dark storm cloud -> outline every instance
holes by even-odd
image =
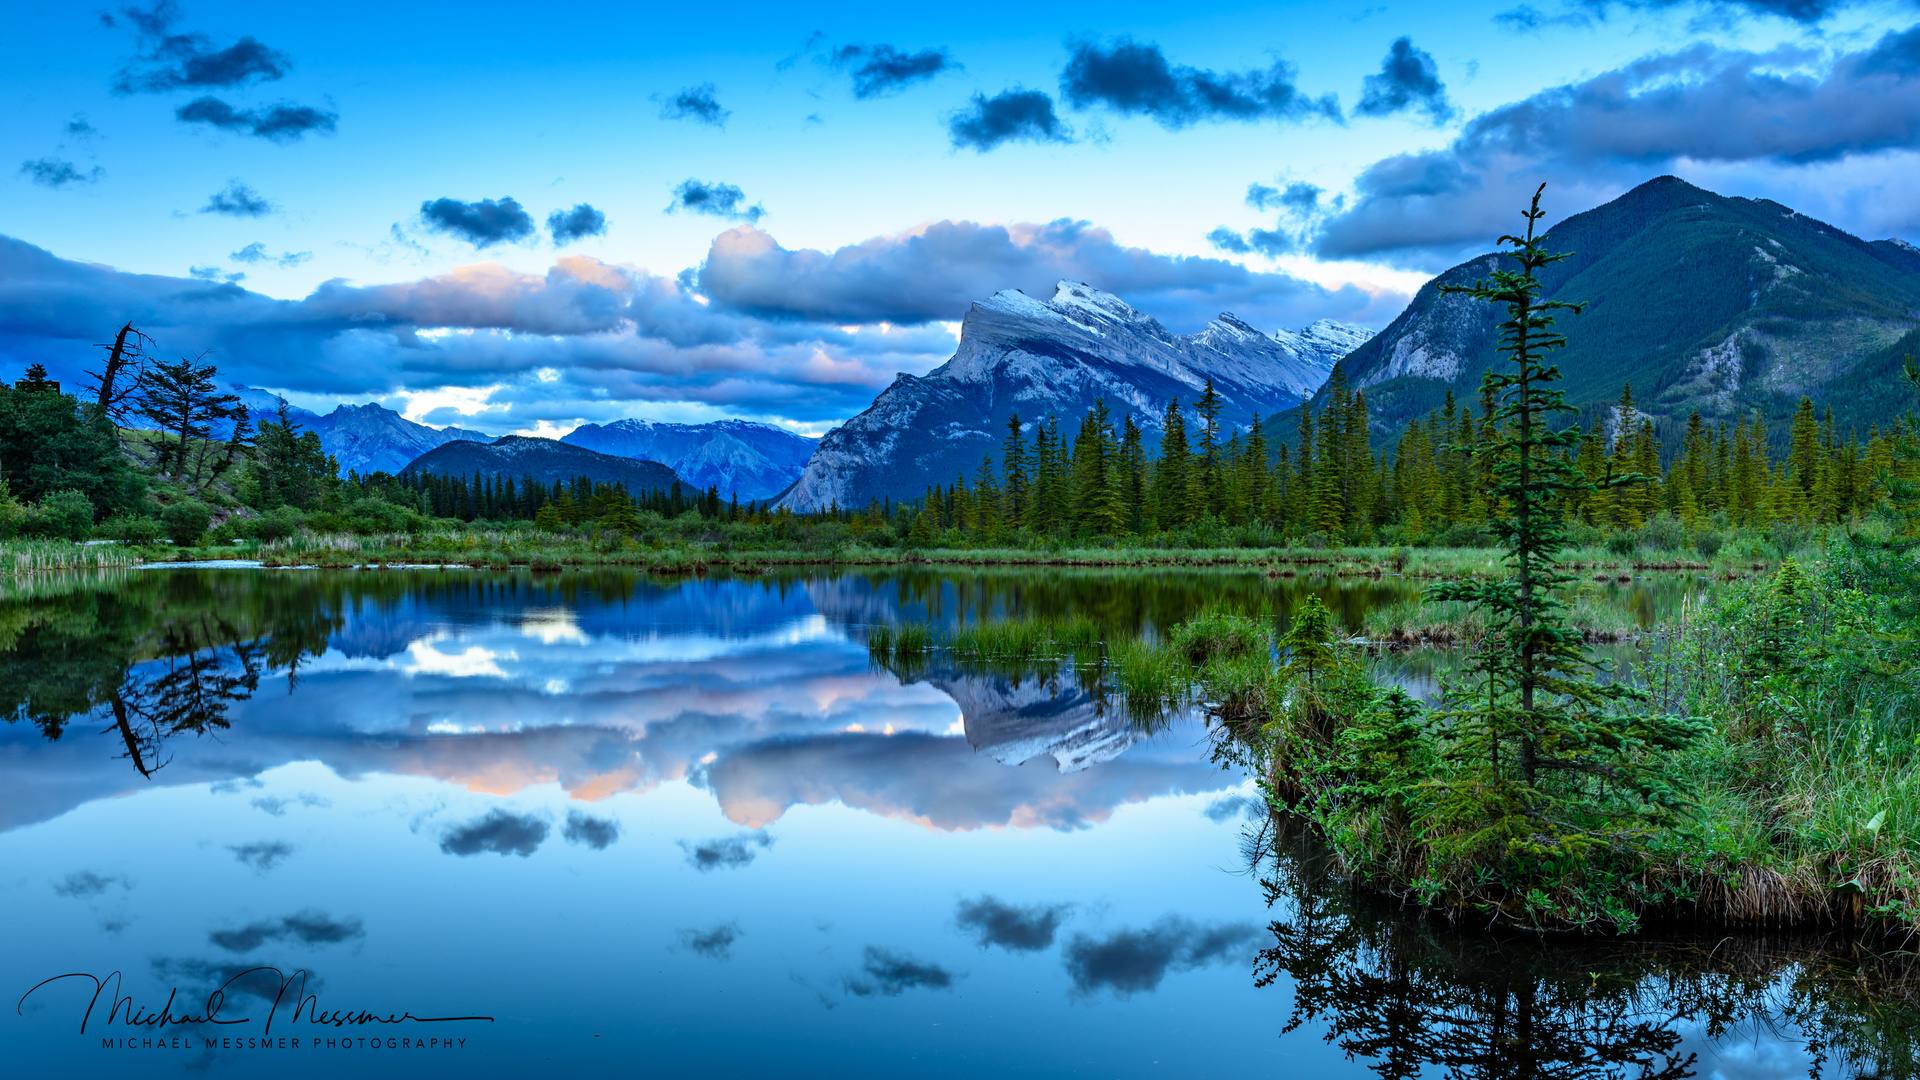
[[[49,156],[24,162],[18,172],[34,183],[47,187],[57,189],[71,185],[98,181],[105,173],[99,166],[83,172],[75,163],[59,158]]]
[[[746,195],[739,187],[722,182],[706,182],[690,178],[674,188],[673,199],[663,212],[670,213],[681,211],[733,220],[756,222],[766,214],[760,205],[745,206]]]
[[[309,909],[275,920],[257,921],[236,929],[210,931],[209,942],[234,954],[249,952],[271,941],[295,941],[308,945],[327,945],[343,943],[365,937],[362,921],[356,917],[337,920],[323,912]]]
[[[752,831],[735,836],[696,843],[684,839],[677,843],[686,853],[688,865],[703,873],[718,869],[739,869],[750,865],[760,852],[770,848],[774,839],[763,831]]]
[[[442,852],[464,857],[489,852],[505,855],[530,856],[546,839],[550,830],[549,822],[535,816],[515,814],[497,807],[474,821],[449,829],[443,836],[439,845]]]
[[[1163,255],[1119,245],[1108,231],[1082,221],[1061,220],[1044,225],[986,225],[962,221],[940,221],[897,236],[877,237],[830,252],[785,249],[758,229],[738,228],[717,236],[699,273],[700,288],[716,302],[756,314],[847,322],[885,321],[907,324],[962,317],[973,302],[1010,286],[1047,299],[1060,279],[1083,281],[1120,296],[1185,331],[1196,330],[1224,310],[1259,325],[1293,325],[1326,316],[1363,321],[1386,312],[1402,298],[1370,296],[1350,287],[1336,292],[1282,273],[1258,273],[1222,259]]]
[[[178,32],[176,26],[182,16],[176,4],[162,1],[147,8],[125,7],[120,10],[136,34],[141,52],[118,72],[113,89],[122,94],[141,92],[161,93],[184,89],[226,88],[281,79],[291,69],[291,58],[247,35],[225,48],[217,48],[207,35],[196,32]]]
[[[1101,938],[1078,933],[1063,948],[1063,961],[1077,995],[1086,996],[1106,990],[1121,998],[1155,990],[1167,974],[1240,959],[1257,933],[1251,924],[1219,924],[1204,926],[1178,916],[1168,916],[1148,927],[1139,929],[1125,928]]]
[[[984,152],[1010,141],[1051,142],[1066,143],[1072,141],[1072,131],[1056,115],[1052,98],[1043,92],[1014,87],[989,98],[977,92],[973,95],[967,107],[948,116],[947,121],[951,145]]]
[[[273,869],[282,861],[293,853],[294,849],[292,845],[282,841],[262,841],[228,846],[238,861],[263,874]]]
[[[1575,84],[1555,87],[1477,117],[1445,149],[1388,157],[1365,169],[1355,181],[1355,201],[1322,225],[1314,249],[1327,258],[1391,256],[1426,266],[1443,265],[1483,247],[1509,225],[1513,207],[1543,179],[1560,195],[1555,204],[1563,213],[1595,205],[1677,161],[1799,165],[1920,147],[1920,28],[1886,34],[1866,49],[1829,58],[1795,48],[1756,53],[1722,50],[1706,45],[1646,58]]]
[[[1264,70],[1219,73],[1170,63],[1157,45],[1122,36],[1106,47],[1088,39],[1071,42],[1069,59],[1061,78],[1061,98],[1077,109],[1105,106],[1125,115],[1146,115],[1170,130],[1204,121],[1298,120],[1315,117],[1337,120],[1341,117],[1335,97],[1309,98],[1298,91],[1291,66],[1279,61]]]
[[[111,886],[117,884],[124,890],[130,890],[132,886],[131,880],[122,875],[103,875],[84,870],[71,873],[64,879],[52,885],[56,895],[72,898],[88,898],[102,895]]]
[[[1366,76],[1363,85],[1363,93],[1355,111],[1363,115],[1384,116],[1406,111],[1423,111],[1437,125],[1454,116],[1454,109],[1438,76],[1437,66],[1430,54],[1413,46],[1409,38],[1401,37],[1393,42],[1378,74]]]
[[[682,947],[711,959],[724,961],[730,959],[731,945],[743,935],[737,923],[721,923],[708,929],[686,928],[677,931],[677,936]]]
[[[707,83],[681,89],[665,100],[659,114],[662,119],[677,120],[687,120],[722,127],[731,113],[717,102],[715,84]]]
[[[997,945],[1010,951],[1035,952],[1052,947],[1059,925],[1072,906],[1068,904],[1020,906],[1008,904],[990,895],[983,895],[977,899],[961,901],[956,912],[956,921],[960,928],[974,937],[982,948]]]
[[[869,945],[863,951],[862,974],[845,978],[844,985],[847,993],[858,996],[898,996],[910,989],[950,989],[956,977],[954,973],[934,963],[917,959],[899,950]]]
[[[597,850],[604,850],[618,840],[622,829],[616,820],[599,818],[576,811],[570,811],[564,825],[562,834],[566,842],[585,845]]]
[[[266,109],[237,109],[219,98],[203,96],[176,109],[176,118],[183,123],[204,123],[223,130],[251,135],[284,144],[296,141],[311,132],[331,134],[336,128],[339,114],[306,106],[283,102]]]
[[[445,197],[421,203],[420,214],[426,228],[462,239],[481,249],[500,243],[521,241],[535,232],[535,221],[514,198],[484,199],[471,203]]]
[[[888,44],[873,45],[851,44],[832,51],[832,62],[835,67],[850,71],[854,95],[858,99],[867,99],[899,92],[913,83],[930,79],[943,71],[959,68],[945,48],[931,48],[908,54]]]
[[[261,217],[273,211],[274,205],[248,186],[236,179],[230,181],[227,187],[211,196],[207,205],[201,208],[200,213],[212,213],[237,217]]]
[[[547,227],[554,243],[559,246],[592,236],[600,236],[606,233],[607,226],[605,214],[590,205],[582,203],[576,205],[569,210],[556,210],[547,217]]]

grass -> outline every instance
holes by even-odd
[[[83,545],[58,540],[0,540],[0,577],[19,577],[58,571],[121,568],[137,564],[140,560],[136,553],[114,544]]]

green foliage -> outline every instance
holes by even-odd
[[[28,518],[26,532],[32,536],[72,540],[84,539],[90,535],[94,521],[95,507],[84,493],[69,489],[50,493]]]
[[[99,410],[80,404],[74,396],[53,390],[0,386],[0,479],[4,479],[14,497],[27,502],[40,502],[56,491],[78,491],[94,504],[97,518],[138,505],[146,484],[120,449],[117,431]]]
[[[334,459],[325,452],[316,433],[302,430],[291,418],[285,400],[280,400],[277,418],[262,425],[256,440],[250,501],[256,509],[269,510],[286,504],[302,510],[315,510],[338,485],[338,466]]]
[[[1257,654],[1264,663],[1268,643],[1266,634],[1254,619],[1218,611],[1207,611],[1172,628],[1169,633],[1169,644],[1196,666],[1220,659],[1238,659]]]
[[[206,533],[213,513],[208,505],[197,500],[187,499],[169,505],[162,512],[161,519],[167,536],[179,545],[191,545]]]

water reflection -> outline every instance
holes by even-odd
[[[660,582],[629,574],[517,575],[148,570],[7,605],[0,654],[0,702],[52,745],[32,746],[17,722],[0,732],[19,752],[16,794],[0,811],[8,828],[135,788],[92,743],[63,735],[71,725],[108,732],[139,778],[169,784],[246,779],[288,762],[317,760],[345,778],[384,774],[428,776],[499,796],[554,782],[585,802],[686,779],[710,790],[728,820],[758,830],[794,807],[836,802],[950,831],[1002,826],[1076,828],[1105,819],[1115,806],[1170,792],[1215,790],[1232,784],[1189,745],[1151,742],[1073,680],[940,669],[903,680],[871,669],[854,637],[870,622],[952,617],[1031,602],[1048,611],[1096,607],[1104,617],[1149,626],[1204,603],[1205,582],[1157,580],[1124,603],[1090,579],[1033,590],[1021,581],[782,579]],[[445,853],[529,855],[553,823],[485,820],[440,838]],[[254,804],[277,817],[296,804],[276,794]],[[1267,592],[1251,577],[1247,602]]]
[[[1300,830],[1275,821],[1281,831],[1262,883],[1280,913],[1255,966],[1256,984],[1291,983],[1295,996],[1285,1031],[1312,1030],[1384,1079],[1426,1076],[1575,1080],[1629,1076],[1659,1080],[1748,1073],[1735,1058],[1742,1046],[1804,1049],[1804,1055],[1788,1052],[1784,1076],[1910,1078],[1920,1074],[1920,971],[1900,943],[1808,934],[1775,936],[1700,934],[1634,939],[1497,937],[1429,920],[1355,895]]]

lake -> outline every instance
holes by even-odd
[[[1137,726],[1073,672],[981,673],[932,656],[902,674],[869,659],[870,628],[1022,615],[1086,615],[1109,633],[1152,633],[1211,605],[1284,617],[1311,590],[1346,620],[1419,591],[1397,578],[1333,582],[1205,572],[935,571],[670,579],[625,573],[503,574],[450,570],[334,572],[156,568],[17,586],[0,607],[0,689],[12,714],[0,737],[0,896],[16,930],[0,941],[0,982],[15,999],[0,1052],[13,1075],[527,1075],[554,1067],[664,1076],[1293,1076],[1913,1076],[1915,1012],[1883,989],[1901,975],[1842,940],[1684,935],[1625,943],[1497,938],[1374,905],[1327,876],[1308,838],[1263,813],[1247,775],[1219,764],[1202,716]],[[1693,584],[1674,578],[1606,587],[1645,626],[1671,613]],[[1431,679],[1431,659],[1407,658],[1406,679]]]

